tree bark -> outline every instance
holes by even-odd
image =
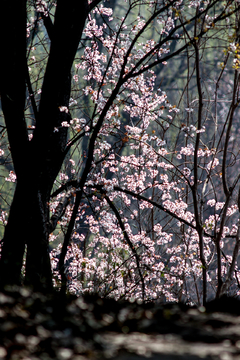
[[[41,202],[40,192],[36,189],[32,188],[31,184],[18,182],[15,192],[9,215],[8,223],[5,231],[1,256],[0,267],[0,288],[4,288],[7,285],[21,285],[23,281],[22,267],[24,254],[27,246],[26,271],[25,284],[32,287],[36,291],[42,291],[47,292],[52,290],[52,282],[51,269],[48,246],[47,218],[48,214],[43,212],[43,202]]]
[[[25,85],[27,63],[26,56],[26,0],[3,0],[0,6],[1,22],[0,26],[1,34],[5,36],[1,45],[2,52],[8,56],[0,56],[0,88],[2,100],[2,106],[6,124],[14,168],[17,176],[17,183],[13,201],[11,205],[8,221],[2,243],[2,249],[0,263],[0,288],[2,289],[9,284],[21,285],[22,281],[22,268],[25,249],[27,249],[25,283],[38,291],[52,291],[52,277],[48,246],[49,230],[49,205],[50,195],[54,181],[60,170],[64,159],[67,140],[67,128],[61,127],[61,122],[70,120],[70,114],[61,112],[59,107],[64,106],[68,107],[71,89],[71,81],[70,72],[82,33],[88,12],[88,1],[70,0],[71,1],[58,0],[54,24],[51,33],[51,47],[43,83],[40,103],[36,119],[36,126],[32,141],[28,140],[27,128],[24,115],[26,84]],[[59,132],[54,132],[55,127],[59,128]],[[6,30],[4,25],[9,24]]]
[[[15,192],[9,215],[8,223],[6,225],[1,254],[0,269],[0,286],[1,290],[6,284],[13,284],[20,285],[22,280],[21,275],[22,264],[25,247],[25,236],[22,230],[25,226],[25,222],[27,217],[26,209],[24,209],[23,204],[26,204],[26,200],[25,195],[17,185]]]

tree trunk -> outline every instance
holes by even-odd
[[[51,46],[43,83],[39,108],[35,110],[36,127],[31,141],[29,141],[26,121],[24,117],[27,68],[26,49],[26,0],[3,0],[0,6],[0,26],[2,37],[1,47],[3,55],[0,59],[0,90],[2,105],[14,168],[17,176],[17,184],[3,240],[1,241],[2,249],[0,263],[0,286],[2,290],[6,284],[22,284],[22,267],[25,248],[27,249],[25,283],[39,291],[50,291],[52,287],[52,278],[48,246],[49,228],[49,206],[50,194],[55,179],[60,170],[64,160],[67,140],[67,128],[61,126],[62,121],[70,121],[70,114],[59,111],[61,106],[69,106],[71,87],[71,68],[81,37],[88,11],[88,0],[81,0],[57,1],[55,20],[48,32],[51,42]],[[58,133],[54,131],[55,127],[59,129]],[[12,21],[9,23],[9,15]]]
[[[52,276],[50,260],[49,253],[49,229],[48,231],[49,215],[48,202],[45,196],[44,197],[40,190],[36,190],[38,191],[34,191],[32,203],[32,214],[34,214],[30,216],[30,221],[28,229],[28,235],[26,240],[27,246],[26,267],[25,284],[33,287],[34,291],[47,291],[47,292],[52,290]]]
[[[8,223],[7,223],[4,236],[1,253],[0,272],[0,288],[3,289],[4,285],[9,284],[14,284],[21,285],[21,274],[22,264],[25,247],[25,229],[23,233],[21,229],[25,228],[25,223],[27,217],[26,206],[26,195],[21,190],[17,184],[14,196],[9,215]]]
[[[48,212],[43,211],[43,203],[41,194],[37,189],[33,189],[25,184],[18,183],[16,187],[14,198],[9,215],[8,223],[4,235],[0,266],[0,287],[3,289],[5,285],[14,284],[20,285],[23,281],[23,271],[22,267],[25,250],[27,250],[26,261],[26,271],[25,284],[30,286],[36,291],[51,291],[52,287],[52,278],[48,244],[48,230],[47,226],[48,218]]]

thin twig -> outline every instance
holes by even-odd
[[[144,279],[140,268],[139,255],[138,255],[135,247],[131,241],[126,230],[123,222],[120,216],[120,215],[112,201],[110,201],[110,200],[106,193],[103,189],[99,190],[104,194],[104,196],[110,207],[114,213],[117,219],[123,233],[124,237],[128,244],[135,257],[139,275],[141,280],[142,286],[142,299],[144,303],[145,295],[145,288]]]

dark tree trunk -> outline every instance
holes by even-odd
[[[49,211],[47,203],[48,203],[47,199],[39,189],[34,189],[31,203],[32,207],[31,211],[30,222],[28,228],[28,235],[26,239],[27,246],[26,267],[25,284],[33,287],[34,290],[39,291],[46,291],[48,292],[52,290],[52,277],[50,260],[49,253],[49,244],[48,240],[49,236],[49,231],[48,227],[49,221]]]
[[[26,85],[25,81],[27,65],[26,56],[26,0],[3,0],[0,5],[0,31],[2,38],[1,47],[2,53],[0,59],[0,88],[2,104],[14,168],[17,176],[17,184],[2,244],[2,249],[0,263],[0,288],[4,288],[5,284],[22,284],[22,268],[25,249],[27,249],[25,283],[39,291],[52,291],[52,277],[48,245],[49,231],[49,205],[50,195],[54,181],[60,170],[64,160],[67,138],[67,128],[61,128],[61,122],[70,120],[70,115],[59,110],[60,106],[68,106],[71,92],[71,80],[70,73],[72,65],[81,37],[88,11],[88,0],[58,0],[54,24],[48,32],[51,42],[51,47],[42,88],[42,92],[40,104],[36,114],[36,127],[32,141],[28,140],[27,128],[24,115]],[[60,128],[59,132],[54,132],[54,127]],[[49,25],[49,20],[45,23]]]
[[[31,184],[23,183],[19,182],[16,187],[13,201],[10,210],[9,217],[4,236],[3,243],[0,266],[0,284],[3,288],[4,285],[13,284],[20,285],[23,281],[22,269],[24,252],[27,248],[26,267],[26,271],[25,284],[30,286],[37,291],[51,291],[52,287],[52,280],[48,244],[48,230],[47,226],[48,212],[43,212],[43,203],[40,192],[32,188]]]
[[[24,208],[24,204],[26,204],[26,194],[19,189],[19,186],[17,186],[15,192],[9,215],[8,223],[5,230],[4,239],[1,255],[0,270],[0,283],[2,286],[6,284],[15,284],[20,285],[22,280],[21,275],[22,264],[25,247],[25,222],[27,217],[26,208]]]
[[[1,286],[8,284],[21,283],[21,274],[22,262],[25,246],[25,222],[28,215],[26,211],[26,193],[21,190],[20,183],[24,184],[22,175],[26,172],[27,167],[26,162],[28,150],[28,138],[26,124],[24,117],[25,97],[26,88],[25,81],[26,55],[26,0],[14,0],[10,2],[7,0],[3,0],[0,5],[0,27],[1,45],[0,68],[0,89],[2,108],[8,133],[8,137],[14,168],[18,179],[18,183],[10,210],[9,219],[2,242],[2,249],[0,267],[0,282]]]

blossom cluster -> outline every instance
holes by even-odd
[[[164,91],[157,87],[157,77],[153,70],[141,71],[148,66],[144,59],[162,59],[170,53],[169,41],[163,42],[159,48],[153,38],[135,42],[136,37],[146,26],[146,19],[139,17],[129,25],[124,17],[117,22],[110,9],[100,5],[92,14],[104,15],[106,22],[99,24],[91,14],[84,33],[89,42],[84,48],[82,55],[75,65],[74,83],[77,87],[80,78],[87,82],[81,90],[84,98],[92,105],[93,117],[75,118],[63,126],[71,126],[75,131],[87,130],[90,135],[99,127],[94,146],[92,165],[83,189],[84,197],[80,207],[71,242],[68,247],[65,263],[69,290],[75,293],[97,292],[102,296],[110,296],[117,299],[143,296],[143,285],[145,300],[162,299],[169,301],[178,300],[200,303],[203,271],[205,266],[209,292],[212,297],[216,287],[217,256],[215,239],[219,236],[221,252],[227,252],[222,262],[221,275],[227,279],[232,259],[233,245],[228,242],[228,236],[237,236],[239,207],[233,198],[227,206],[222,193],[217,190],[221,185],[223,160],[222,151],[214,142],[209,148],[211,132],[215,130],[214,120],[206,132],[206,124],[197,125],[193,114],[200,109],[189,104],[172,105]],[[160,27],[159,34],[167,37],[175,28],[175,22],[181,15],[179,0],[175,9],[158,16],[157,23]],[[51,254],[56,283],[60,279],[57,267],[61,244]],[[207,14],[204,19],[206,29],[212,28],[216,18]],[[71,214],[72,204],[67,211],[68,216],[60,221],[59,226],[66,227]],[[170,141],[175,135],[172,129],[172,123],[179,130],[174,147]],[[200,1],[189,1],[188,8],[198,9]],[[178,119],[185,115],[186,120],[180,127]],[[110,20],[115,31],[107,31]],[[62,173],[60,179],[63,183],[68,177]],[[201,235],[196,226],[196,220],[201,227]],[[114,99],[108,107],[109,100],[114,93]],[[196,138],[201,139],[200,146],[196,145]],[[211,175],[215,185],[209,185]],[[204,263],[199,254],[203,250]],[[59,199],[51,206],[56,207]],[[103,120],[100,115],[105,111]],[[174,11],[175,19],[171,16]]]
[[[217,2],[193,0],[157,1],[159,0],[115,2],[112,10],[108,1],[89,1],[93,8],[88,15],[71,73],[71,98],[58,105],[57,112],[61,120],[51,129],[53,137],[69,134],[62,150],[66,157],[65,162],[54,183],[53,196],[48,204],[51,218],[57,215],[61,204],[66,204],[53,231],[50,224],[51,260],[55,287],[61,286],[59,259],[72,217],[77,213],[65,260],[65,272],[69,291],[75,293],[97,293],[104,297],[151,300],[180,301],[201,304],[205,281],[209,298],[214,297],[219,289],[219,273],[228,294],[239,294],[238,286],[240,278],[236,260],[239,232],[239,182],[237,166],[239,162],[238,98],[239,90],[238,80],[240,41],[230,18],[234,21],[237,1]],[[42,80],[51,42],[37,17],[53,19],[56,3],[39,0],[35,2],[36,17],[28,18],[27,31],[29,50],[28,67],[37,109],[40,100]],[[33,98],[29,94],[27,109],[28,139],[34,143],[35,126],[32,121]],[[12,167],[7,167],[7,176],[2,177],[6,187],[14,186],[17,179]],[[10,156],[4,139],[0,151],[0,160],[4,162]],[[0,214],[0,223],[5,226],[7,215],[4,210]],[[208,58],[216,60],[216,69],[210,68]],[[41,51],[35,51],[39,43]],[[82,199],[77,202],[79,193]]]

